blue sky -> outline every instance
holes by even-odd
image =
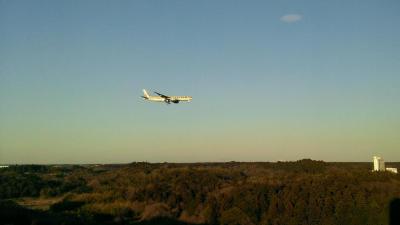
[[[400,29],[400,3],[396,1],[202,1],[3,1],[0,5],[0,163],[103,163],[141,161],[159,162],[230,161],[270,161],[309,158],[331,161],[370,161],[373,155],[380,155],[388,161],[400,161]],[[191,95],[195,99],[189,104],[168,105],[144,102],[139,97],[143,88],[171,95]]]

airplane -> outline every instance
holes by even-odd
[[[149,101],[160,102],[164,102],[168,104],[172,103],[171,102],[176,104],[180,102],[181,101],[185,101],[189,102],[193,99],[192,98],[191,96],[168,96],[155,92],[153,92],[159,96],[150,96],[144,88],[143,90],[144,96],[140,96],[143,98]]]

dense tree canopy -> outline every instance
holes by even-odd
[[[371,163],[328,163],[306,159],[295,162],[257,163],[247,163],[231,162],[227,163],[167,164],[133,163],[126,165],[90,165],[77,167],[33,166],[22,168],[18,166],[0,170],[0,199],[17,199],[23,197],[31,197],[43,199],[58,197],[62,200],[51,205],[47,212],[62,216],[66,214],[80,218],[95,224],[101,222],[130,224],[143,223],[147,221],[156,221],[163,218],[171,222],[202,224],[260,224],[264,225],[317,224],[333,225],[338,224],[389,224],[389,205],[392,200],[400,198],[400,175],[384,172],[371,172]]]

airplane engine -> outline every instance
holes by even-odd
[[[173,100],[172,102],[176,104],[179,103],[179,100]]]

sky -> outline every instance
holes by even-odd
[[[372,161],[372,156],[379,155],[387,161],[400,161],[400,2],[396,0],[281,1],[160,1],[99,1],[55,0],[42,1],[0,0],[0,164],[109,163],[126,163],[135,161],[162,162],[282,161],[297,160],[305,158],[328,161]],[[188,95],[194,97],[191,103],[170,104],[147,102],[141,98],[143,88],[169,95]]]

